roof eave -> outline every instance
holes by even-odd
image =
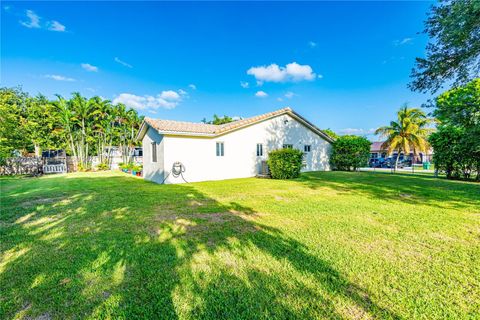
[[[145,121],[147,120],[144,119],[141,124],[137,134],[135,138],[136,141],[141,141],[145,135],[147,131],[147,125],[151,126]]]
[[[213,137],[217,136],[217,134],[205,133],[189,132],[171,131],[167,131],[157,130],[159,134],[165,135],[176,136],[194,136],[209,137]]]
[[[301,122],[308,127],[313,131],[326,140],[327,142],[332,143],[335,141],[334,139],[325,133],[320,129],[306,119],[304,117],[292,110],[286,111],[286,113],[289,114]]]

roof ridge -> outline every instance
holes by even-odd
[[[199,122],[194,122],[160,119],[156,119],[145,117],[145,122],[160,131],[171,132],[181,132],[205,134],[210,134],[212,135],[219,134],[244,127],[267,119],[293,111],[289,106],[284,108],[266,113],[242,119],[219,125]]]

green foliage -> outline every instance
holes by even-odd
[[[440,121],[441,125],[448,125],[467,128],[472,128],[480,126],[480,78],[479,78],[472,81],[464,86],[452,89],[445,92],[438,96],[435,100],[434,110],[433,115]]]
[[[14,150],[18,150],[24,152],[32,148],[31,142],[24,138],[27,134],[25,127],[21,124],[25,122],[26,114],[25,110],[27,109],[26,103],[28,95],[19,88],[0,88],[0,158],[6,158],[11,157]]]
[[[108,170],[110,169],[110,165],[109,167],[108,163],[104,162],[100,163],[97,166],[97,170],[103,171]]]
[[[480,180],[480,79],[477,79],[462,87],[455,88],[444,93],[435,99],[435,109],[433,113],[438,119],[439,123],[438,132],[432,135],[430,141],[434,149],[434,163],[439,170],[444,171],[449,178],[463,178],[467,179],[477,173],[477,180]]]
[[[285,149],[275,150],[270,152],[268,155],[268,159],[267,161],[272,178],[277,179],[286,179],[297,178],[300,174],[302,166],[303,154],[300,150],[287,148]]]
[[[143,167],[142,165],[137,165],[135,164],[133,165],[131,170],[137,172],[137,173],[142,171]]]
[[[387,140],[382,145],[389,154],[394,151],[397,151],[397,157],[395,161],[395,170],[397,167],[400,153],[409,154],[412,150],[415,155],[420,152],[427,153],[430,147],[427,138],[432,130],[429,126],[432,122],[421,109],[415,108],[408,108],[405,104],[397,113],[397,121],[391,121],[390,125],[378,128],[375,133],[380,135]]]
[[[124,162],[128,161],[128,154],[132,151],[136,144],[135,138],[142,119],[134,109],[127,110],[123,104],[112,105],[110,101],[98,97],[86,98],[77,93],[73,93],[71,99],[65,99],[59,95],[54,102],[41,95],[30,97],[19,88],[0,88],[0,158],[10,157],[15,149],[24,153],[35,150],[36,154],[40,154],[41,149],[66,149],[67,153],[73,156],[81,169],[86,169],[90,167],[90,155],[98,155],[102,163],[108,161],[109,154],[104,153],[105,148],[111,146],[119,146],[125,157]]]
[[[207,121],[205,118],[201,121],[207,124],[212,124],[217,125],[226,124],[234,121],[233,118],[226,115],[222,116],[224,117],[219,117],[218,115],[214,114],[213,116],[213,120]]]
[[[354,170],[367,165],[370,152],[370,148],[371,142],[364,137],[352,135],[345,135],[337,138],[333,144],[333,149],[331,157],[331,165],[337,170],[345,170],[347,171]]]
[[[332,138],[335,139],[339,138],[339,135],[329,128],[325,129],[322,129],[322,131]]]
[[[451,1],[440,1],[441,5],[434,6],[425,24],[426,28],[424,32],[428,34],[431,40],[426,49],[426,58],[416,58],[416,67],[412,71],[413,80],[410,85],[413,90],[424,92],[430,91],[435,92],[446,82],[454,82],[455,86],[465,84],[479,76],[480,66],[480,2],[476,0],[455,0]]]

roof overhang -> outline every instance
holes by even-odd
[[[196,137],[201,138],[212,138],[221,136],[229,133],[235,131],[269,120],[276,117],[284,115],[288,115],[299,122],[312,131],[328,142],[332,144],[335,140],[302,116],[289,108],[285,108],[283,112],[271,115],[270,117],[266,117],[254,122],[250,122],[240,126],[234,126],[231,128],[227,128],[218,132],[214,133],[185,132],[179,131],[173,131],[159,130],[155,128],[149,124],[147,118],[144,119],[141,125],[136,138],[137,141],[142,140],[150,126],[160,134],[170,136]]]

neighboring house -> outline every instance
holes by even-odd
[[[118,157],[122,157],[123,153],[121,149],[117,146],[108,146],[103,148],[103,153],[105,156]],[[131,151],[129,155],[129,156],[142,157],[143,153],[142,151],[142,147],[134,147]]]
[[[383,140],[378,142],[372,142],[370,149],[370,161],[377,159],[385,159],[390,157],[395,159],[398,153],[395,151],[389,154],[388,153],[386,148],[382,148]],[[415,163],[419,163],[418,164],[431,161],[433,150],[429,150],[427,153],[419,152],[415,157]],[[411,152],[406,158],[403,152],[400,155],[399,160],[409,160],[413,158],[413,152]]]
[[[143,148],[143,175],[145,179],[160,183],[175,183],[225,179],[257,176],[261,170],[262,162],[266,160],[269,151],[282,148],[297,148],[305,153],[304,167],[302,171],[321,171],[330,170],[329,159],[332,139],[307,120],[289,108],[284,108],[273,112],[220,125],[162,120],[146,118],[140,128],[137,139],[142,140]]]

